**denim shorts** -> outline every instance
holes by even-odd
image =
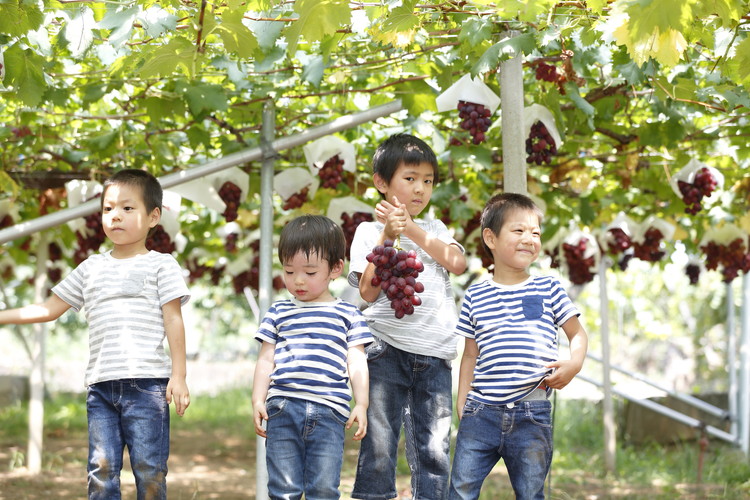
[[[464,407],[456,441],[456,446],[452,468],[449,500],[478,499],[483,481],[500,459],[504,460],[517,500],[535,500],[544,498],[544,484],[551,465],[553,447],[551,413],[551,404],[547,399],[516,402],[511,405],[487,405],[468,399]]]
[[[170,413],[166,398],[167,379],[123,379],[96,383],[88,387],[87,404],[89,443],[88,472],[88,487],[89,499],[120,500],[120,474],[123,464],[124,446],[128,447],[132,470],[135,477],[138,499],[166,499],[166,481],[170,434]]]

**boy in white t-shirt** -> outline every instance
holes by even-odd
[[[177,414],[182,416],[190,403],[186,377],[185,335],[181,306],[189,300],[189,293],[180,268],[173,256],[148,250],[145,243],[150,232],[160,221],[162,204],[162,188],[157,179],[143,170],[128,169],[117,172],[105,182],[101,200],[103,230],[114,246],[111,251],[90,256],[53,288],[50,297],[43,303],[0,312],[0,324],[12,323],[19,324],[45,322],[57,319],[68,309],[84,310],[89,327],[89,361],[86,371],[88,428],[89,434],[88,499],[119,499],[124,447],[128,447],[138,498],[166,499],[167,460],[169,455],[169,404],[174,400]],[[172,359],[164,350],[163,342],[166,335]]]

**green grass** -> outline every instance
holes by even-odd
[[[696,483],[700,451],[697,441],[688,441],[664,447],[656,444],[634,447],[618,439],[616,457],[617,474],[608,476],[604,474],[603,431],[600,406],[592,402],[558,400],[555,411],[555,449],[551,478],[553,498],[582,498],[565,492],[587,491],[593,488],[639,488],[658,493],[648,495],[651,500],[674,498],[685,495],[680,485]],[[249,390],[233,390],[213,396],[195,396],[185,416],[181,420],[173,414],[173,426],[200,436],[202,431],[217,429],[247,439],[248,453],[255,448],[250,395]],[[713,486],[706,498],[744,498],[750,496],[750,461],[737,449],[713,439],[703,457],[702,482]],[[45,403],[45,435],[50,437],[86,435],[85,395],[58,394],[52,397]],[[0,408],[0,445],[25,446],[27,431],[27,403]],[[482,498],[501,500],[508,497],[507,477],[500,473],[492,475],[485,483]],[[352,476],[356,465],[356,449],[358,445],[348,445],[343,474]],[[405,460],[400,458],[398,473],[409,475]],[[505,471],[502,463],[496,467],[496,471]],[[617,498],[632,498],[625,495]]]

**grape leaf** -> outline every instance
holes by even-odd
[[[44,23],[44,15],[40,10],[36,2],[24,0],[15,2],[0,2],[0,33],[5,33],[14,37],[20,37],[25,35],[27,31],[38,29]]]
[[[42,70],[45,60],[30,49],[21,49],[19,45],[14,45],[4,51],[5,84],[14,88],[17,94],[24,104],[32,107],[38,105],[47,87]]]
[[[487,19],[472,18],[467,19],[463,24],[459,36],[459,40],[468,41],[473,46],[481,44],[490,38],[493,29],[494,23]]]
[[[504,39],[488,48],[472,68],[471,72],[472,76],[485,73],[489,71],[495,71],[501,61],[523,54],[529,54],[534,50],[536,45],[534,37],[532,33],[527,33]]]
[[[131,7],[120,10],[109,10],[99,22],[99,27],[103,29],[108,29],[112,30],[107,39],[113,47],[118,48],[128,41],[133,29],[133,24],[140,12],[140,8],[136,5]]]
[[[197,117],[202,117],[206,112],[221,111],[226,110],[228,106],[227,97],[222,86],[218,85],[201,83],[187,87],[184,96],[190,110],[193,115]]]
[[[318,88],[323,77],[325,66],[324,61],[322,56],[312,56],[304,65],[302,75],[302,79],[310,83],[315,87]]]
[[[174,30],[176,27],[177,17],[160,6],[153,6],[138,15],[138,19],[149,37],[156,38],[168,31]]]
[[[414,14],[414,1],[405,1],[404,4],[393,9],[390,14],[381,25],[381,29],[386,32],[392,31],[403,32],[407,32],[412,30],[418,26],[420,22],[420,18]]]
[[[225,10],[222,14],[222,22],[217,28],[220,36],[228,52],[235,53],[243,58],[247,58],[251,57],[258,44],[256,39],[251,30],[243,24],[244,9],[237,9],[235,10]]]
[[[722,20],[725,26],[730,26],[733,22],[741,19],[743,14],[747,12],[747,2],[743,0],[703,0],[695,5],[694,10],[694,15],[698,18],[706,18],[716,14]]]
[[[299,38],[303,38],[310,43],[322,40],[325,36],[333,34],[341,27],[349,24],[351,17],[348,0],[299,0],[294,3],[294,11],[300,16],[284,32],[288,45],[287,52],[292,55],[296,53]]]
[[[190,76],[194,73],[193,59],[196,55],[195,46],[188,40],[181,37],[176,37],[171,39],[169,43],[163,46],[155,48],[150,54],[146,50],[141,54],[148,59],[140,69],[139,73],[144,78],[148,78],[154,76],[169,75],[176,71],[178,67],[181,67],[186,75]]]

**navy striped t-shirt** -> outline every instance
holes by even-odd
[[[328,302],[302,302],[295,299],[286,299],[274,303],[263,318],[255,338],[275,345],[274,361],[275,365],[267,397],[279,396],[299,398],[324,404],[331,407],[348,419],[350,411],[349,402],[352,398],[348,382],[347,354],[349,348],[359,345],[372,343],[373,338],[361,313],[355,305],[340,299]]]
[[[558,359],[557,328],[579,313],[558,280],[549,276],[533,276],[522,283],[510,286],[498,284],[490,279],[470,286],[465,294],[456,331],[458,335],[475,339],[479,350],[472,387],[467,397],[485,404],[505,404],[519,400],[535,389],[550,371],[545,365]]]

